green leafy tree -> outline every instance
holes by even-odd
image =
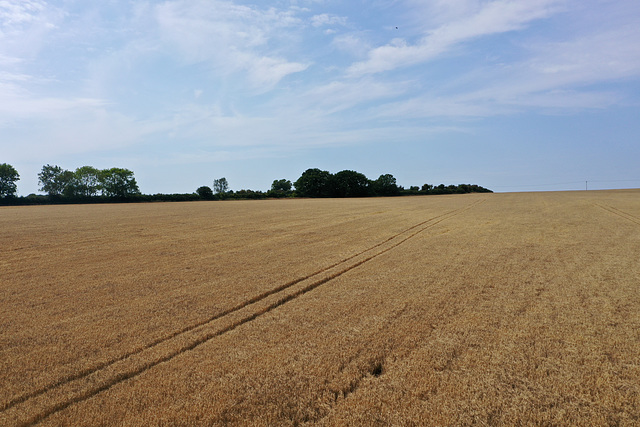
[[[17,190],[17,186],[16,182],[20,179],[19,175],[16,169],[12,166],[6,163],[2,163],[4,164],[0,164],[0,198],[11,197],[15,196]]]
[[[141,194],[134,176],[134,174],[131,170],[120,168],[112,168],[100,171],[100,186],[103,196],[125,198],[134,195]]]
[[[446,194],[446,188],[444,184],[439,184],[439,185],[434,187],[431,191],[435,194]]]
[[[278,180],[274,180],[272,184],[271,189],[273,191],[278,191],[287,192],[291,191],[292,187],[292,184],[290,180],[282,179]]]
[[[335,174],[331,180],[331,195],[335,197],[361,197],[369,195],[370,187],[370,181],[364,174],[350,170],[344,170]]]
[[[315,168],[305,170],[301,176],[294,184],[296,191],[300,196],[307,197],[325,197],[329,196],[331,192],[330,185],[332,174],[327,171],[325,171]]]
[[[211,188],[207,186],[200,186],[196,191],[200,198],[209,200],[213,198],[214,194]]]
[[[213,189],[214,193],[219,194],[223,194],[229,191],[229,186],[226,178],[224,177],[223,177],[219,179],[215,179],[213,183]]]
[[[69,187],[73,186],[74,173],[65,170],[58,166],[54,166],[46,164],[38,175],[39,179],[39,183],[43,186],[39,190],[45,192],[50,196],[58,196],[64,194],[68,194],[73,191]]]
[[[421,188],[421,192],[428,193],[429,193],[433,190],[434,186],[430,184],[424,184]]]
[[[376,195],[385,196],[393,196],[398,195],[400,191],[395,177],[390,174],[383,174],[376,180],[372,184],[373,190]]]
[[[91,166],[84,166],[77,169],[74,174],[75,182],[75,194],[89,197],[97,195],[101,188],[100,172],[101,171]]]
[[[60,175],[59,180],[64,183],[62,195],[66,197],[72,197],[70,198],[81,196],[83,195],[80,186],[80,184],[74,172],[68,170],[64,170]]]

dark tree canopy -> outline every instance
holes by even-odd
[[[80,185],[76,176],[74,172],[67,170],[63,170],[59,176],[59,180],[63,185],[63,190],[62,195],[69,197],[77,197],[82,195],[80,189]]]
[[[369,186],[370,182],[364,174],[350,170],[344,170],[337,173],[330,179],[331,195],[334,197],[363,197],[369,195]]]
[[[134,176],[134,174],[131,170],[120,168],[103,169],[100,173],[100,178],[103,196],[123,198],[128,196],[141,194]]]
[[[271,190],[274,191],[281,191],[286,192],[291,191],[292,187],[292,184],[290,180],[285,179],[282,179],[278,180],[274,180],[271,186]]]
[[[201,198],[206,199],[213,199],[214,195],[214,194],[211,188],[207,186],[200,186],[196,191],[196,192]]]
[[[326,197],[330,195],[330,181],[332,176],[328,171],[324,171],[316,168],[311,169],[307,169],[294,184],[297,194],[303,197]]]
[[[11,197],[15,196],[17,190],[17,186],[16,182],[20,179],[19,175],[16,169],[12,166],[6,163],[2,163],[4,164],[0,164],[0,198]]]
[[[376,195],[385,196],[395,196],[399,194],[400,190],[397,184],[396,179],[393,175],[389,174],[383,174],[376,180],[372,182],[373,191]]]
[[[468,184],[448,185],[441,184],[437,186],[425,184],[421,187],[415,186],[405,189],[397,184],[396,178],[390,174],[384,174],[374,181],[369,180],[364,174],[351,170],[344,170],[335,174],[315,168],[306,170],[298,180],[294,183],[297,196],[308,197],[350,197],[416,195],[447,194],[458,194],[476,192],[492,192],[482,186]]]

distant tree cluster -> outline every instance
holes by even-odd
[[[265,192],[244,189],[237,191],[230,190],[226,177],[215,179],[212,186],[200,186],[194,193],[180,194],[163,194],[145,195],[140,193],[133,171],[121,168],[99,169],[89,166],[82,166],[73,171],[66,170],[58,166],[46,164],[38,175],[41,192],[46,192],[46,196],[31,194],[25,197],[16,197],[19,174],[10,164],[0,164],[0,200],[2,204],[92,203],[101,203],[115,201],[139,202],[253,199],[302,197],[335,197],[339,198],[354,197],[396,196],[438,194],[486,193],[492,191],[480,186],[470,184],[448,185],[433,185],[411,186],[409,190],[397,185],[396,178],[389,174],[380,175],[376,180],[370,180],[364,174],[351,170],[344,170],[334,174],[316,168],[308,169],[293,183],[287,179],[278,179],[273,181],[270,190]]]
[[[354,197],[411,195],[430,194],[457,194],[477,192],[492,192],[482,186],[468,184],[452,185],[446,186],[442,184],[435,186],[425,183],[421,188],[412,186],[407,190],[397,184],[395,177],[390,174],[384,174],[375,180],[370,180],[364,175],[358,172],[346,170],[334,174],[318,169],[307,169],[294,184],[297,196],[306,197]]]
[[[413,186],[408,189],[402,191],[402,195],[427,195],[450,194],[480,193],[492,193],[492,191],[488,189],[475,184],[470,184],[448,185],[440,184],[436,186],[428,184],[425,184],[421,187]]]
[[[58,166],[44,165],[38,176],[41,186],[40,191],[44,191],[51,197],[86,198],[100,196],[112,198],[126,198],[132,196],[139,195],[140,191],[132,171],[121,168],[113,168],[100,170],[90,166],[84,166],[73,171],[65,170]]]
[[[398,185],[395,177],[390,174],[382,174],[375,180],[368,179],[364,174],[350,170],[344,170],[333,174],[327,171],[314,168],[306,170],[293,184],[290,180],[284,179],[274,180],[269,191],[265,192],[260,191],[246,190],[233,191],[229,189],[226,177],[214,180],[213,190],[209,187],[201,187],[196,190],[197,195],[202,199],[209,200],[234,199],[254,199],[296,197],[308,197],[312,198],[331,197],[339,198],[352,197],[365,197],[440,194],[484,193],[492,191],[480,186],[468,184],[448,185],[441,184],[437,186],[425,184],[421,187],[413,186],[408,189]]]
[[[390,192],[388,195],[394,195],[399,190],[395,184],[395,179],[391,176],[393,188],[386,188],[382,181],[383,177],[379,178],[380,182],[369,180],[364,174],[350,170],[344,170],[335,174],[315,168],[306,170],[298,180],[294,183],[297,195],[303,197],[361,197],[378,195],[375,190],[383,187]]]

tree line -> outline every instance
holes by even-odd
[[[202,199],[231,199],[235,198],[246,199],[301,197],[319,198],[324,197],[340,198],[349,197],[366,197],[447,194],[482,193],[491,193],[489,189],[473,184],[446,185],[442,184],[437,185],[425,184],[420,187],[412,186],[407,189],[398,185],[395,177],[390,174],[382,174],[375,180],[368,179],[364,174],[350,170],[344,170],[333,174],[327,171],[314,168],[305,171],[295,182],[285,179],[274,180],[271,189],[266,192],[249,190],[241,190],[236,192],[228,190],[228,183],[226,178],[215,180],[213,188],[206,186],[198,188],[196,192]]]
[[[42,167],[41,171],[38,175],[39,191],[45,192],[47,196],[32,194],[26,197],[16,197],[17,189],[17,182],[20,178],[16,169],[12,166],[5,163],[0,165],[0,199],[6,204],[30,204],[96,202],[118,201],[142,196],[132,171],[128,169],[118,168],[98,169],[91,166],[85,166],[78,168],[74,171],[66,170],[58,166],[48,164]]]
[[[273,181],[271,189],[265,192],[244,189],[237,191],[230,190],[228,181],[224,177],[214,180],[212,187],[202,185],[194,193],[180,194],[160,194],[146,195],[141,193],[132,170],[121,168],[98,169],[91,166],[82,166],[73,171],[67,170],[55,165],[46,164],[38,175],[39,189],[47,195],[31,194],[25,197],[16,197],[19,174],[13,166],[5,163],[0,165],[0,203],[5,204],[91,203],[122,201],[138,202],[151,201],[180,201],[309,197],[313,198],[330,197],[363,197],[441,194],[456,194],[492,191],[474,184],[438,185],[425,184],[420,187],[412,186],[407,189],[397,184],[396,178],[389,174],[380,175],[376,180],[370,180],[364,174],[350,170],[344,170],[334,174],[316,168],[308,169],[293,183],[287,179],[278,179]]]
[[[74,171],[65,170],[58,166],[44,165],[38,176],[41,186],[40,191],[44,191],[50,196],[65,196],[71,198],[94,197],[99,196],[115,198],[124,198],[135,195],[139,195],[140,191],[132,171],[122,168],[113,168],[100,170],[90,166],[85,166],[78,168]]]

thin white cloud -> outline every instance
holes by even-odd
[[[541,42],[528,47],[531,56],[522,62],[498,69],[487,70],[479,80],[485,82],[483,86],[465,93],[466,102],[484,103],[488,107],[499,105],[510,106],[531,107],[574,110],[589,108],[604,108],[625,103],[625,93],[617,93],[611,89],[602,89],[597,85],[613,83],[627,79],[640,79],[640,29],[634,25],[624,25],[614,30],[596,31],[592,34],[581,34],[572,39],[559,42]]]
[[[325,13],[321,14],[312,16],[311,21],[312,26],[316,27],[327,26],[333,26],[337,25],[339,26],[343,26],[347,24],[347,18],[342,16],[338,16]]]
[[[528,0],[524,1],[504,0],[494,0],[483,5],[469,15],[444,24],[426,34],[418,43],[410,44],[399,38],[386,45],[375,48],[370,51],[366,61],[358,62],[349,67],[347,74],[354,76],[383,72],[424,62],[435,58],[457,44],[479,37],[521,29],[532,21],[550,16],[554,11],[558,0]]]
[[[278,44],[286,34],[285,30],[302,24],[292,11],[279,11],[272,8],[265,10],[247,6],[237,5],[228,1],[190,1],[178,0],[164,3],[156,7],[155,13],[162,38],[175,47],[185,60],[191,63],[208,62],[218,71],[228,75],[239,72],[248,72],[250,83],[259,86],[265,85],[270,88],[288,75],[305,70],[310,64],[287,60],[278,53]]]
[[[20,63],[25,59],[31,59],[39,52],[46,43],[51,32],[57,28],[64,16],[64,12],[49,5],[45,1],[33,0],[9,1],[0,1],[0,64],[7,65],[13,63]]]
[[[531,69],[557,83],[576,84],[588,84],[603,81],[609,81],[631,77],[640,77],[640,27],[634,24],[583,36],[567,41],[542,43],[531,47],[535,55],[529,62]]]
[[[357,81],[335,81],[311,89],[301,95],[296,108],[301,108],[305,111],[311,111],[319,115],[330,115],[370,103],[393,100],[409,92],[412,86],[410,82],[388,82],[380,81],[370,78],[364,78]]]
[[[9,1],[5,0],[0,2],[0,21],[3,23],[3,27],[16,25],[36,21],[38,13],[44,11],[47,5],[42,1],[27,0],[15,1]]]
[[[48,117],[56,116],[61,117],[68,113],[69,111],[91,109],[97,107],[103,107],[105,104],[104,100],[87,98],[65,98],[35,97],[17,96],[14,88],[13,97],[11,93],[11,87],[8,92],[0,96],[0,113],[15,119],[22,119],[27,118],[32,119],[36,116],[46,115]]]
[[[358,58],[365,57],[371,49],[371,45],[365,38],[353,33],[349,33],[335,36],[332,43],[337,49]]]
[[[597,85],[640,79],[640,30],[634,18],[640,10],[625,4],[601,5],[600,13],[610,18],[588,25],[582,21],[585,13],[592,13],[587,5],[582,9],[564,13],[564,19],[577,19],[581,24],[571,28],[562,28],[562,37],[558,37],[559,28],[550,34],[542,33],[508,47],[517,51],[517,57],[503,63],[501,56],[472,64],[460,70],[453,70],[447,79],[436,84],[415,88],[415,94],[405,99],[391,99],[372,108],[374,116],[393,119],[431,117],[482,117],[518,113],[535,109],[555,114],[562,114],[587,109],[601,109],[632,102],[621,92]],[[561,3],[543,1],[523,3],[499,1],[483,4],[477,1],[461,0],[436,5],[444,11],[434,19],[439,22],[439,26],[419,42],[411,45],[399,39],[370,51],[367,60],[354,64],[349,68],[350,76],[373,75],[379,80],[394,79],[394,75],[375,75],[380,72],[431,60],[432,67],[439,67],[438,56],[460,43],[479,36],[526,28],[533,20],[551,16]],[[444,24],[445,18],[453,20]]]
[[[261,57],[251,57],[247,62],[244,68],[248,71],[250,82],[257,88],[263,88],[263,90],[268,90],[277,84],[280,80],[289,75],[303,71],[308,68],[308,64],[289,62],[283,59],[265,56]]]
[[[56,98],[51,96],[37,96],[31,88],[49,83],[53,80],[49,75],[33,72],[28,68],[33,64],[49,42],[50,37],[54,34],[65,15],[63,11],[38,0],[9,1],[3,0],[0,4],[0,116],[0,129],[15,120],[27,117],[40,117],[44,114],[67,110],[77,105],[84,104],[86,100]]]
[[[559,42],[539,42],[526,47],[529,56],[520,62],[507,65],[497,64],[470,71],[468,76],[460,78],[457,86],[453,78],[445,88],[437,88],[410,98],[379,106],[375,110],[378,117],[395,118],[446,117],[482,117],[517,113],[534,109],[547,112],[564,114],[586,109],[601,109],[632,102],[625,100],[626,95],[611,88],[605,90],[597,85],[640,78],[640,28],[624,25],[614,30],[601,31],[595,30],[591,35],[581,34],[572,39]]]

